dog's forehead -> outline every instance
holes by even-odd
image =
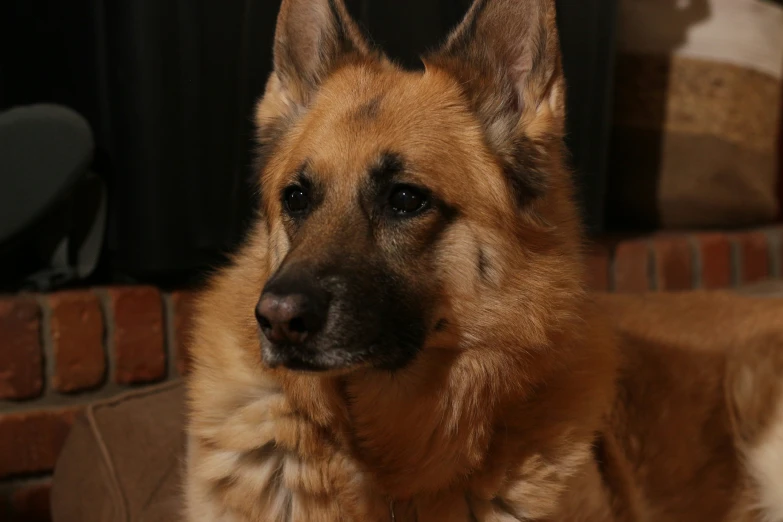
[[[470,114],[452,80],[436,74],[409,72],[394,70],[369,70],[359,67],[350,67],[338,72],[325,83],[302,122],[301,133],[298,140],[298,154],[323,175],[361,176],[384,155],[392,154],[417,165],[420,169],[481,143],[480,132],[474,118]]]

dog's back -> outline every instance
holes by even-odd
[[[783,330],[783,300],[750,298],[722,292],[692,292],[676,294],[606,295],[596,296],[617,328],[622,359],[617,398],[607,433],[615,445],[610,457],[622,461],[615,464],[627,470],[626,482],[634,489],[631,500],[647,520],[783,520]]]

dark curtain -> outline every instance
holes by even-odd
[[[0,14],[0,108],[38,102],[57,102],[76,109],[91,121],[98,147],[95,169],[110,185],[110,224],[102,269],[106,280],[132,280],[174,284],[217,263],[241,238],[254,209],[248,181],[252,159],[252,111],[270,69],[272,38],[279,0],[252,0],[221,2],[210,0],[4,0]],[[603,224],[603,185],[608,135],[613,44],[614,4],[612,0],[557,0],[570,98],[569,143],[578,176],[582,204],[591,230],[599,233]],[[385,50],[406,65],[417,66],[417,57],[440,42],[467,10],[468,0],[348,0],[349,8]]]

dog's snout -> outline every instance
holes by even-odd
[[[267,286],[258,302],[255,312],[257,320],[263,333],[270,342],[277,344],[300,344],[323,328],[327,317],[329,302],[328,295],[313,286],[305,284],[301,281],[297,281],[290,284],[275,282]]]

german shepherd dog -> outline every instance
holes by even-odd
[[[563,142],[566,99],[553,0],[478,0],[440,49],[424,58],[424,71],[404,71],[370,46],[339,0],[283,0],[276,30],[273,73],[257,109],[261,211],[251,233],[229,267],[215,274],[198,304],[189,391],[186,509],[189,522],[478,521],[783,521],[783,305],[774,301],[700,292],[677,295],[601,296],[586,291],[581,230]]]

